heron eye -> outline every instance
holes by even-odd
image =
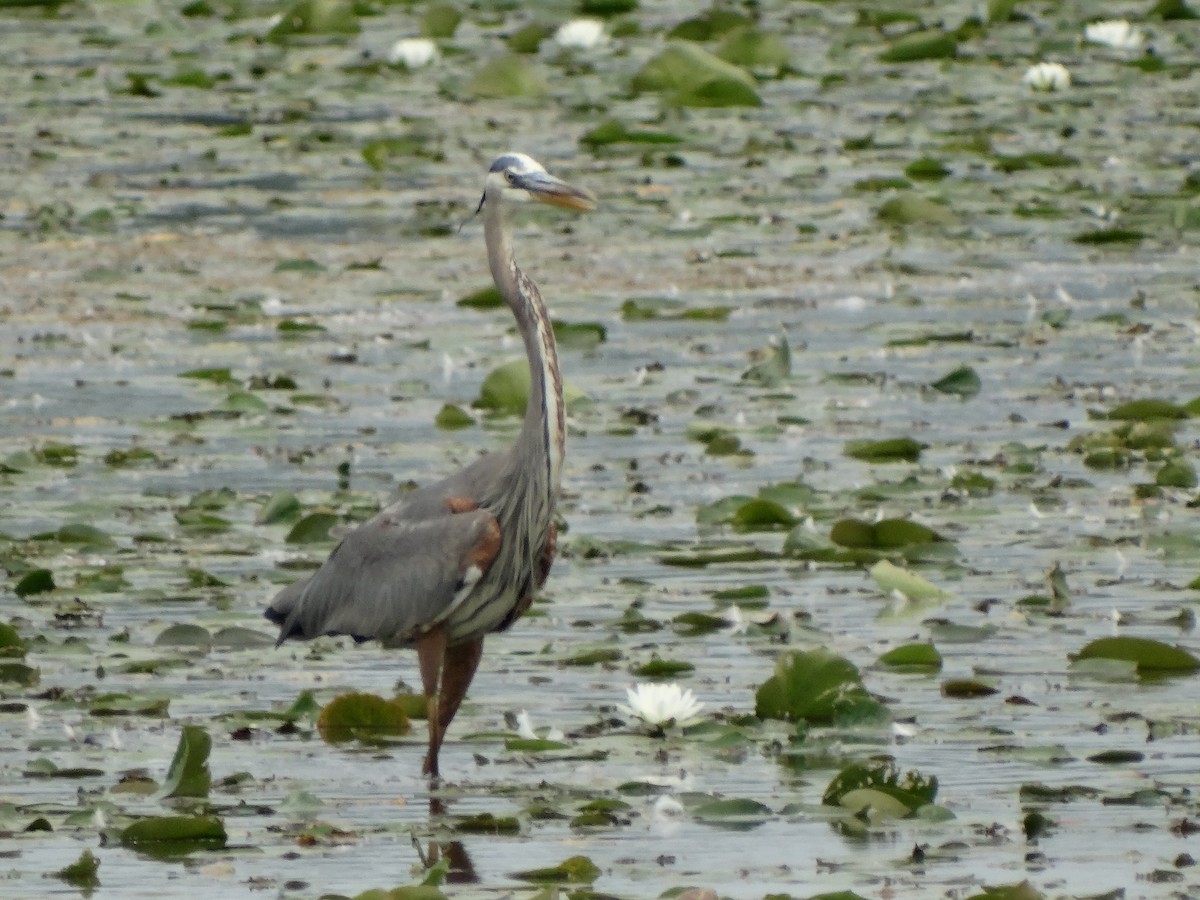
[[[507,182],[515,185],[517,182],[517,177],[513,171],[509,170],[504,172]]]

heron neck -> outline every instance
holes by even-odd
[[[530,389],[521,433],[515,452],[515,460],[545,459],[549,491],[552,497],[558,494],[565,446],[565,420],[562,384],[553,329],[537,286],[516,266],[502,202],[496,199],[484,205],[486,241],[490,267],[495,283],[514,314],[524,344],[530,372]]]

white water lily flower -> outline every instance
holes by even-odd
[[[684,690],[677,684],[640,683],[627,689],[628,705],[618,705],[618,709],[627,714],[640,719],[647,724],[655,727],[682,726],[692,723],[699,718],[699,713],[705,704],[696,700],[691,689]]]
[[[1089,23],[1085,27],[1085,38],[1088,42],[1124,50],[1136,50],[1144,43],[1144,36],[1142,32],[1127,21],[1128,20],[1106,20]]]
[[[424,38],[407,38],[396,41],[388,52],[387,59],[392,65],[402,65],[409,69],[419,68],[429,64],[437,59],[439,54],[436,44],[431,40]]]
[[[607,38],[604,31],[603,23],[597,19],[581,18],[569,21],[560,26],[557,30],[554,37],[555,42],[561,46],[580,49],[589,49],[605,42]]]
[[[1022,78],[1033,90],[1050,92],[1064,90],[1070,86],[1071,80],[1069,71],[1062,64],[1050,62],[1043,62],[1030,67]]]

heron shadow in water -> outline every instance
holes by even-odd
[[[281,590],[264,614],[280,627],[279,642],[328,634],[352,635],[358,641],[377,639],[386,647],[415,647],[428,710],[429,736],[423,772],[437,778],[441,744],[477,669],[487,633],[508,629],[527,609],[549,574],[556,550],[555,511],[564,456],[565,420],[562,382],[552,325],[537,287],[516,265],[507,213],[510,202],[535,200],[578,211],[593,209],[594,196],[551,175],[538,163],[522,153],[499,156],[488,171],[481,203],[488,260],[494,282],[516,319],[529,363],[531,385],[523,422],[515,444],[506,451],[490,453],[441,481],[411,491],[347,535],[314,574]]]

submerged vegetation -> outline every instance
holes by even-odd
[[[642,4],[629,0],[533,4],[0,0],[12,129],[0,174],[0,577],[0,816],[8,843],[5,884],[22,896],[53,890],[103,898],[161,896],[164,883],[208,896],[537,897],[1042,897],[1200,892],[1194,856],[1200,577],[1196,254],[1200,227],[1195,9],[1182,1],[1122,5],[1101,22],[1086,2],[876,3]],[[511,631],[495,638],[444,752],[448,782],[433,789],[420,777],[419,679],[412,656],[332,637],[280,650],[259,614],[269,595],[326,557],[338,534],[402,492],[505,442],[524,407],[528,373],[488,277],[474,212],[485,162],[508,148],[529,151],[602,197],[595,217],[567,225],[531,212],[518,226],[518,254],[537,263],[568,382],[569,442],[558,559],[544,595]]]

